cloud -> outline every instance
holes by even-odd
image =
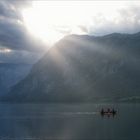
[[[16,20],[21,20],[22,18],[21,13],[20,15],[20,10],[26,6],[27,8],[27,6],[31,6],[31,0],[30,1],[24,0],[20,1],[14,0],[1,0],[0,3],[0,16],[7,18],[16,19],[14,20],[18,19]]]
[[[72,33],[84,34],[97,35],[103,35],[115,32],[124,33],[134,33],[140,31],[140,1],[134,2],[127,1],[123,3],[119,1],[113,2],[109,1],[107,4],[106,2],[88,1],[83,4],[77,1],[77,5],[74,6],[71,12],[71,7],[69,7],[69,14],[73,13],[73,16],[66,16],[68,19],[68,21],[66,19],[66,23],[70,20],[73,24],[69,27],[68,25],[63,25],[64,22],[59,20],[61,26],[54,26],[53,29],[62,34],[66,35]],[[23,18],[21,13],[22,9],[32,6],[32,1],[26,0],[19,1],[17,0],[1,0],[0,3],[0,61],[11,62],[21,62],[25,61],[24,58],[28,58],[31,63],[34,63],[34,59],[39,58],[38,55],[41,56],[48,47],[40,40],[32,36],[29,32],[25,26]],[[3,56],[3,53],[6,49],[12,50],[8,52],[4,52],[4,54],[8,54]],[[43,22],[46,14],[44,12]],[[54,12],[55,9],[49,9]],[[68,13],[62,11],[59,13]],[[72,19],[75,14],[75,20]],[[46,24],[44,24],[44,29],[45,28]],[[64,10],[68,9],[64,7]],[[29,57],[30,55],[35,57]],[[72,25],[75,23],[77,25]],[[47,16],[50,17],[50,15]]]
[[[30,51],[20,50],[14,50],[0,49],[0,63],[10,63],[19,64],[17,63],[24,64],[33,64],[37,62],[44,54],[45,53],[28,52]]]
[[[93,16],[92,18],[92,22],[91,24],[87,26],[89,32],[87,33],[97,35],[103,35],[115,32],[122,33],[135,33],[140,31],[140,2],[137,2],[137,4],[129,4],[131,3],[124,5],[124,6],[117,9],[111,14],[111,12],[110,10],[110,14],[106,15],[103,13],[98,14]]]
[[[41,51],[45,48],[42,47],[44,47],[41,41],[34,38],[29,34],[23,23],[22,18],[20,11],[22,9],[19,9],[26,6],[30,3],[26,1],[20,1],[12,0],[14,1],[8,0],[3,0],[1,1],[0,2],[0,45],[4,47],[7,47],[13,50],[20,50],[37,51]]]
[[[41,41],[36,38],[33,38],[29,33],[23,23],[23,19],[21,13],[21,9],[26,7],[31,6],[31,1],[24,0],[20,1],[14,0],[1,0],[0,3],[0,62],[7,63],[30,63],[30,64],[34,63],[42,56],[43,52],[46,48],[46,44],[45,46]]]
[[[46,47],[41,41],[36,38],[33,38],[29,33],[23,23],[23,19],[21,13],[21,9],[26,7],[31,6],[31,1],[25,0],[20,1],[14,0],[1,0],[0,3],[0,62],[7,63],[34,63],[39,59],[47,48]]]
[[[41,51],[43,48],[43,43],[41,46],[41,42],[39,40],[35,39],[31,36],[30,35],[24,26],[18,23],[13,23],[6,21],[1,21],[0,24],[0,42],[1,46],[7,47],[11,49],[18,50],[22,50],[37,51]]]

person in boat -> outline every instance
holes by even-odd
[[[112,112],[112,114],[116,114],[116,112],[113,107]]]
[[[101,112],[101,116],[104,116],[105,111],[104,110],[102,107],[100,114]]]
[[[113,116],[116,115],[116,112],[113,107],[113,109],[108,108],[106,111],[102,108],[100,112],[102,116],[106,115],[110,115],[108,116],[113,115]]]
[[[107,113],[111,113],[110,108],[108,108],[107,111]]]
[[[102,107],[101,112],[102,115],[104,113],[104,109]]]

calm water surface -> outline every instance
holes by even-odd
[[[0,140],[59,140],[140,140],[140,104],[114,104],[116,105],[108,104],[0,104]],[[108,117],[107,116],[101,117],[99,112],[102,107],[113,107],[118,110],[118,114],[113,118],[112,116]]]

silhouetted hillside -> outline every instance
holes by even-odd
[[[135,34],[131,35],[127,34],[121,34],[115,33],[101,37],[89,36],[85,35],[81,36],[77,35],[71,35],[65,37],[54,45],[39,62],[35,64],[30,73],[26,78],[14,86],[7,100],[16,101],[49,102],[85,102],[90,101],[94,102],[101,101],[121,101],[134,98],[140,100],[140,37],[140,33]]]

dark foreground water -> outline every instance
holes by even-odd
[[[103,105],[97,104],[0,104],[0,140],[59,140],[140,140],[140,104],[124,104],[118,105],[120,104],[113,105],[101,104]],[[112,116],[108,117],[108,116],[101,117],[99,112],[102,107],[115,107],[119,113],[113,118]]]

